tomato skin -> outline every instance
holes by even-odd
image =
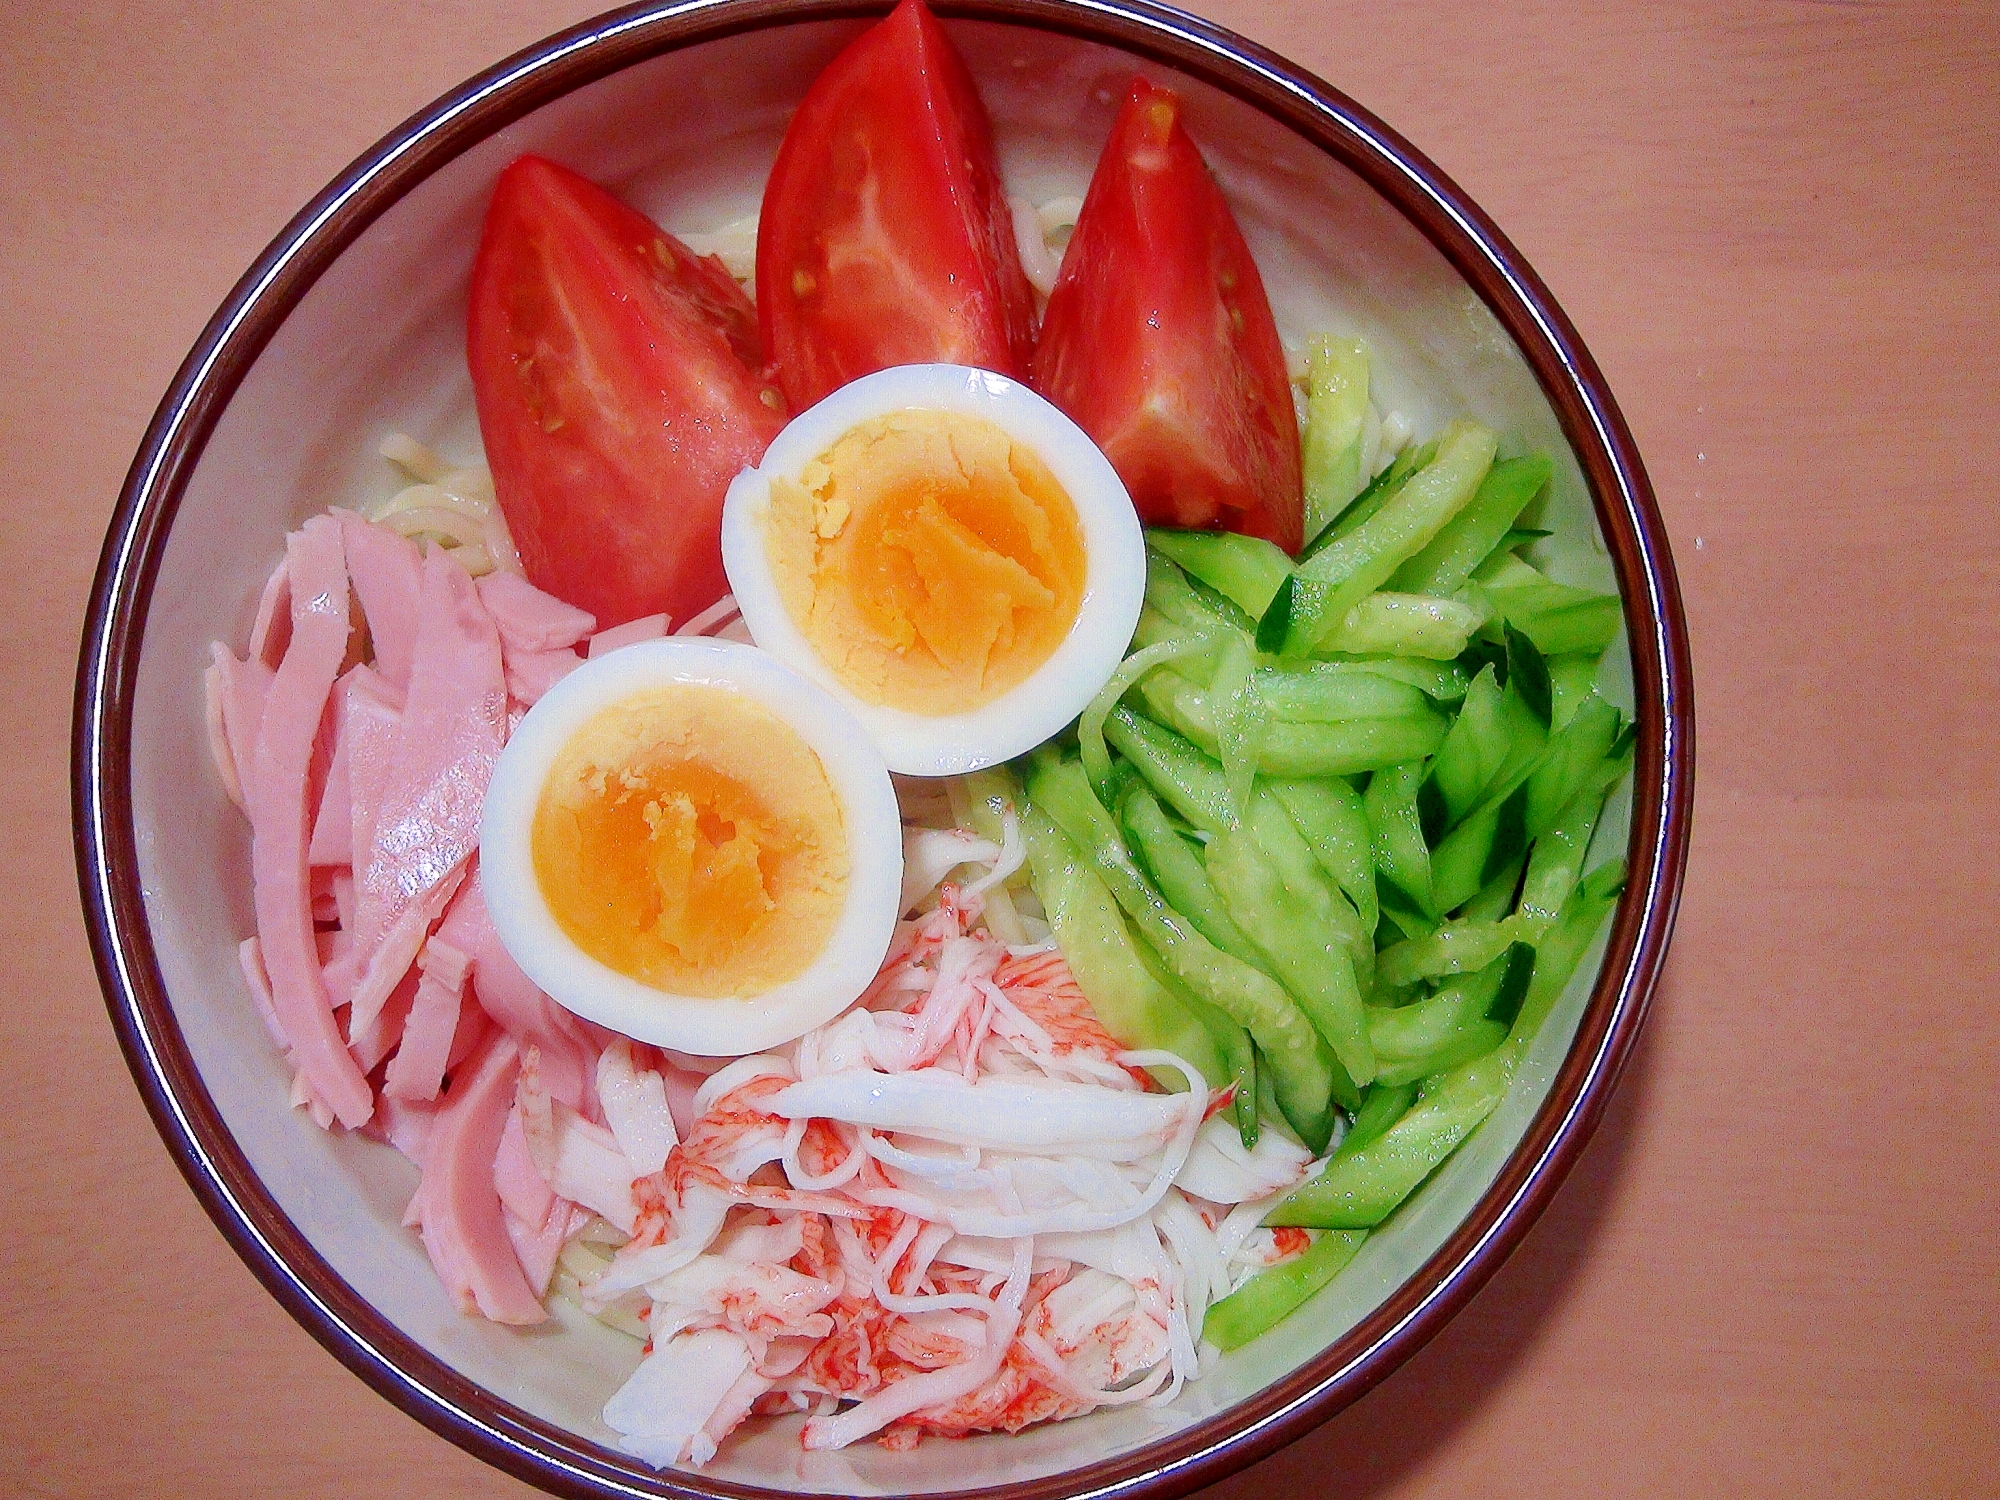
[[[719,541],[721,507],[729,480],[759,459],[784,420],[782,397],[756,374],[760,355],[754,307],[717,260],[698,258],[644,216],[576,174],[541,158],[524,155],[500,174],[486,217],[469,299],[468,355],[484,442],[498,498],[531,582],[595,615],[600,629],[661,610],[683,620],[727,592]]]
[[[942,362],[979,366],[1018,378],[1025,374],[1034,340],[1034,294],[1020,266],[1009,207],[998,172],[988,118],[964,63],[922,0],[903,0],[889,16],[851,43],[815,80],[787,130],[763,197],[757,260],[758,311],[766,345],[793,409],[802,409],[855,378],[891,365]]]
[[[1097,441],[1124,481],[1145,524],[1184,527],[1219,527],[1272,540],[1291,554],[1302,546],[1303,507],[1300,439],[1285,358],[1260,275],[1225,199],[1179,120],[1178,97],[1136,78],[1094,172],[1044,317],[1030,382]]]

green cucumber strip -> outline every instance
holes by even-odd
[[[1419,758],[1380,770],[1372,777],[1362,801],[1369,827],[1375,866],[1385,880],[1403,893],[1418,913],[1435,923],[1437,910],[1433,900],[1429,849],[1423,835],[1416,797],[1425,769]]]
[[[1021,810],[1021,826],[1034,889],[1043,906],[1059,948],[1098,1019],[1122,1045],[1138,1050],[1164,1050],[1182,1056],[1208,1079],[1224,1080],[1232,1074],[1208,1027],[1153,977],[1138,955],[1117,904],[1068,839],[1041,809],[1031,804]],[[1162,1069],[1167,1088],[1185,1088],[1185,1081]]]
[[[1430,463],[1438,453],[1439,439],[1406,447],[1392,463],[1375,476],[1342,512],[1318,531],[1300,552],[1297,562],[1303,564],[1336,540],[1370,519],[1399,492],[1412,476]]]
[[[1389,581],[1388,587],[1412,593],[1447,597],[1459,589],[1508,533],[1516,518],[1545,486],[1553,469],[1545,453],[1497,461],[1488,471],[1472,500],[1419,551],[1399,568]]]
[[[1348,505],[1363,488],[1364,431],[1369,409],[1370,370],[1367,352],[1359,341],[1318,335],[1309,344],[1307,384],[1307,413],[1302,445],[1302,470],[1306,533],[1313,536]]]
[[[1546,750],[1527,782],[1526,826],[1529,839],[1535,838],[1552,826],[1558,814],[1597,774],[1619,733],[1621,717],[1618,710],[1593,693],[1563,727],[1549,737]]]
[[[1547,657],[1552,697],[1552,727],[1559,729],[1566,724],[1585,700],[1596,691],[1596,684],[1603,657],[1603,652],[1575,652]]]
[[[1182,736],[1120,705],[1105,724],[1106,739],[1133,765],[1152,790],[1195,828],[1211,835],[1219,834],[1228,825],[1229,813],[1226,786],[1221,767]]]
[[[1529,792],[1524,779],[1505,796],[1489,799],[1448,834],[1431,852],[1432,894],[1438,911],[1452,912],[1473,899],[1485,885],[1519,860],[1529,844],[1525,817]]]
[[[1291,611],[1296,591],[1295,575],[1288,573],[1275,591],[1272,599],[1259,619],[1255,634],[1255,645],[1260,652],[1274,654],[1281,650],[1290,629]]]
[[[1231,635],[1226,642],[1206,697],[1215,732],[1217,756],[1223,767],[1232,820],[1240,819],[1248,799],[1270,723],[1259,694],[1253,652],[1240,636]]]
[[[1365,1093],[1360,1109],[1354,1114],[1351,1125],[1343,1137],[1334,1159],[1353,1155],[1380,1137],[1402,1117],[1416,1100],[1418,1090],[1414,1083],[1392,1085],[1383,1083],[1379,1078]]]
[[[1133,951],[1148,973],[1207,1029],[1223,1059],[1220,1082],[1231,1089],[1230,1111],[1246,1151],[1254,1148],[1261,1132],[1262,1120],[1256,1049],[1246,1030],[1219,1009],[1198,998],[1169,971],[1145,944],[1134,944]],[[1282,1118],[1272,1105],[1271,1119]]]
[[[1515,942],[1495,965],[1501,968],[1500,981],[1487,1007],[1486,1014],[1488,1019],[1510,1027],[1517,1018],[1531,984],[1537,961],[1536,949],[1527,942]]]
[[[1331,1048],[1352,1085],[1366,1085],[1375,1073],[1350,946],[1360,927],[1344,896],[1325,878],[1280,803],[1261,797],[1249,820],[1212,840],[1207,849],[1207,874],[1233,920],[1268,957],[1270,968]],[[1358,1106],[1359,1094],[1350,1087],[1334,1095],[1345,1108]]]
[[[1294,722],[1322,722],[1421,715],[1431,711],[1431,699],[1421,689],[1368,668],[1345,663],[1307,662],[1284,664],[1257,670],[1257,686],[1260,698],[1273,717]]]
[[[1269,964],[1254,942],[1237,926],[1211,883],[1201,855],[1174,829],[1153,791],[1142,783],[1128,788],[1120,805],[1121,818],[1131,846],[1166,900],[1215,946],[1241,960],[1270,972]]]
[[[1612,912],[1625,885],[1625,861],[1620,857],[1606,862],[1581,880],[1563,905],[1555,921],[1537,942],[1535,973],[1513,1024],[1511,1045],[1523,1044],[1534,1035],[1560,997],[1605,918]]]
[[[1508,622],[1503,627],[1508,663],[1507,686],[1529,709],[1545,732],[1551,723],[1552,693],[1546,662],[1542,653],[1530,637]]]
[[[1553,583],[1539,582],[1515,587],[1484,584],[1478,592],[1498,616],[1528,636],[1547,655],[1603,651],[1617,635],[1623,614],[1616,594],[1601,594]]]
[[[1472,572],[1470,583],[1479,587],[1510,588],[1533,586],[1553,586],[1553,580],[1522,558],[1507,552],[1497,551]]]
[[[1211,637],[1188,635],[1165,639],[1129,654],[1079,717],[1077,729],[1080,756],[1086,772],[1102,796],[1111,768],[1104,740],[1104,724],[1111,711],[1136,682],[1154,668],[1215,650]]]
[[[1350,608],[1383,584],[1400,565],[1427,544],[1436,533],[1471,500],[1492,461],[1496,445],[1494,433],[1476,423],[1455,422],[1442,437],[1436,458],[1365,522],[1335,540],[1297,569],[1290,629],[1285,654],[1304,655],[1340,625]]]
[[[1579,880],[1589,844],[1606,798],[1604,787],[1595,785],[1584,788],[1562,809],[1551,826],[1535,839],[1523,880],[1515,918],[1525,937],[1536,941],[1557,918],[1562,905]]]
[[[1245,1027],[1264,1052],[1281,1112],[1308,1147],[1320,1152],[1331,1137],[1335,1061],[1329,1049],[1285,990],[1265,973],[1213,946],[1140,872],[1109,814],[1098,804],[1080,763],[1063,760],[1046,746],[1031,755],[1027,793],[1073,841],[1131,921],[1137,934],[1189,990]]]
[[[1199,1337],[1226,1352],[1254,1340],[1304,1305],[1351,1261],[1366,1237],[1366,1231],[1329,1231],[1321,1234],[1304,1253],[1292,1260],[1259,1271],[1237,1289],[1208,1308]]]
[[[1497,922],[1446,922],[1427,935],[1412,937],[1377,954],[1377,985],[1398,986],[1451,975],[1477,972],[1500,956],[1523,933],[1513,917]]]
[[[1521,1052],[1520,1042],[1511,1040],[1487,1054],[1425,1081],[1417,1102],[1385,1133],[1352,1155],[1331,1160],[1324,1171],[1287,1195],[1265,1219],[1266,1224],[1342,1229],[1371,1228],[1379,1224],[1405,1200],[1497,1106],[1505,1096]]]
[[[1380,590],[1357,601],[1314,649],[1314,655],[1331,652],[1412,656],[1437,661],[1450,661],[1463,651],[1474,632],[1486,622],[1489,613],[1476,603]],[[1266,638],[1283,640],[1259,626],[1260,650]]]
[[[1468,921],[1498,921],[1509,915],[1515,908],[1526,862],[1525,851],[1518,855],[1454,913],[1457,919]]]
[[[1467,690],[1463,705],[1435,756],[1428,783],[1441,797],[1444,814],[1440,834],[1456,825],[1476,804],[1506,758],[1509,739],[1501,714],[1502,690],[1496,665],[1484,665]]]
[[[1271,778],[1265,783],[1290,815],[1315,857],[1356,908],[1362,933],[1368,934],[1370,950],[1367,966],[1372,980],[1372,937],[1379,918],[1372,836],[1361,797],[1344,778],[1307,779]],[[1361,964],[1357,960],[1357,979],[1361,979]]]
[[[1372,987],[1375,950],[1372,929],[1363,923],[1357,906],[1326,867],[1294,816],[1268,782],[1262,782],[1248,808],[1245,825],[1289,891],[1308,903],[1315,917],[1336,934],[1347,949],[1359,992]]]
[[[1521,547],[1550,536],[1554,533],[1546,529],[1513,527],[1500,540],[1494,550],[1500,552],[1512,552]]]
[[[1503,1043],[1530,981],[1535,963],[1534,948],[1518,941],[1478,973],[1448,984],[1426,999],[1401,1008],[1368,1007],[1369,1034],[1378,1058],[1378,1081],[1388,1084],[1407,1084],[1480,1056]]]
[[[1319,658],[1324,663],[1360,667],[1418,688],[1435,702],[1446,703],[1462,702],[1473,675],[1455,661],[1414,660],[1376,654],[1349,654]]]
[[[1146,554],[1147,578],[1144,600],[1155,609],[1178,624],[1192,629],[1212,632],[1218,629],[1249,630],[1250,623],[1241,610],[1225,597],[1196,583],[1175,563],[1150,546]]]
[[[1290,576],[1292,563],[1283,550],[1268,540],[1228,532],[1149,529],[1146,533],[1147,545],[1180,566],[1186,574],[1217,591],[1253,619],[1263,615],[1284,579]]]
[[[1331,723],[1297,723],[1274,719],[1267,722],[1254,752],[1255,770],[1267,775],[1306,777],[1353,774],[1425,756],[1434,750],[1446,732],[1447,720],[1426,704],[1400,716]],[[1207,695],[1199,686],[1169,669],[1159,669],[1135,685],[1149,716],[1195,743],[1208,756],[1219,758],[1221,747]]]

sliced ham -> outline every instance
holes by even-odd
[[[349,769],[350,739],[347,725],[350,697],[346,684],[354,674],[368,669],[357,666],[336,683],[329,705],[332,748],[309,843],[308,863],[315,868],[349,866],[353,863],[352,828],[352,802]]]
[[[518,967],[491,923],[476,869],[457,903],[464,908],[474,966],[472,983],[481,1008],[524,1047],[534,1046],[539,1052],[541,1076],[551,1096],[588,1114],[595,1105],[594,1077],[597,1054],[604,1044],[585,1023],[559,1007]]]
[[[595,660],[624,646],[663,637],[667,634],[671,622],[666,614],[655,614],[638,618],[596,633],[590,637],[587,653],[588,659]]]
[[[505,734],[507,698],[498,633],[469,575],[441,549],[433,549],[423,562],[422,589],[408,694],[397,728],[394,753],[370,843],[356,846],[358,903],[352,1028],[364,1029],[415,956],[429,927],[442,913],[441,887],[462,869],[476,846],[484,795]]]
[[[502,570],[484,575],[476,585],[482,600],[500,632],[504,648],[511,652],[543,652],[571,647],[594,631],[595,617],[535,587],[522,575]]]
[[[287,554],[268,577],[260,597],[251,632],[247,660],[270,669],[276,669],[290,641],[292,602],[290,589],[289,538]]]
[[[358,1040],[350,1042],[349,1051],[364,1074],[371,1077],[377,1068],[403,1044],[420,986],[420,975],[413,969],[392,993],[373,1025]]]
[[[569,1216],[566,1209],[559,1213],[550,1213],[539,1228],[531,1228],[511,1211],[503,1211],[504,1227],[524,1280],[538,1297],[545,1296],[567,1235]]]
[[[522,652],[504,650],[506,684],[510,698],[524,706],[531,706],[542,698],[554,685],[584,663],[573,648],[564,647],[542,651]]]
[[[497,1029],[452,1081],[433,1122],[425,1146],[418,1206],[424,1243],[439,1277],[461,1309],[509,1324],[533,1324],[547,1317],[535,1289],[528,1284],[505,1224],[505,1213],[495,1183],[494,1164],[513,1100],[521,1053],[512,1038]]]
[[[246,795],[252,828],[252,863],[257,923],[275,1014],[301,1073],[310,1081],[315,1097],[351,1130],[365,1123],[373,1110],[372,1092],[338,1032],[322,974],[310,904],[307,859],[310,765],[331,691],[349,643],[348,587],[338,523],[318,516],[287,539],[287,566],[291,638],[267,695]]]
[[[538,1229],[545,1224],[558,1199],[531,1157],[522,1125],[517,1086],[517,1100],[507,1119],[495,1157],[494,1170],[496,1189],[503,1204],[528,1227]]]
[[[406,688],[410,680],[419,621],[423,560],[415,542],[390,528],[372,523],[351,512],[335,512],[343,531],[352,582],[369,627],[377,670],[400,689]]]
[[[440,1087],[457,1030],[470,961],[469,954],[445,939],[442,931],[426,941],[416,963],[421,974],[401,1043],[384,1080],[384,1095],[412,1101],[435,1099]]]

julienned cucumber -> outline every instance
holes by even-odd
[[[1383,461],[1360,347],[1323,340],[1313,350],[1306,439],[1312,539],[1294,561],[1267,542],[1219,533],[1150,532],[1146,601],[1126,664],[1082,718],[1076,754],[1045,745],[1027,764],[1027,837],[1034,882],[1087,995],[1104,989],[1115,1035],[1180,1038],[1233,1094],[1246,1146],[1262,1112],[1323,1151],[1345,1125],[1337,1150],[1265,1220],[1320,1231],[1304,1254],[1257,1275],[1210,1310],[1206,1337],[1234,1348],[1310,1298],[1500,1104],[1522,1057],[1615,907],[1624,876],[1617,860],[1583,873],[1605,800],[1632,763],[1633,726],[1596,690],[1603,652],[1618,632],[1619,600],[1555,581],[1521,554],[1543,555],[1538,508],[1554,468],[1544,455],[1498,458],[1496,434],[1463,420]]]

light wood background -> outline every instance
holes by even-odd
[[[1602,1132],[1540,1226],[1474,1304],[1377,1394],[1211,1496],[1929,1495],[2000,1494],[2000,873],[1995,691],[2000,687],[2000,248],[2000,8],[1988,5],[1203,2],[1195,7],[1302,62],[1401,128],[1494,215],[1545,277],[1610,375],[1660,491],[1692,622],[1700,729],[1696,829],[1677,941],[1649,1028]],[[0,20],[0,563],[6,646],[0,653],[0,955],[0,1491],[21,1495],[500,1496],[527,1492],[404,1418],[347,1374],[261,1292],[183,1187],[136,1099],[102,1010],[73,894],[65,745],[77,630],[99,542],[126,464],[177,363],[234,279],[298,206],[389,126],[489,61],[587,14],[591,0],[78,1],[8,6]]]

